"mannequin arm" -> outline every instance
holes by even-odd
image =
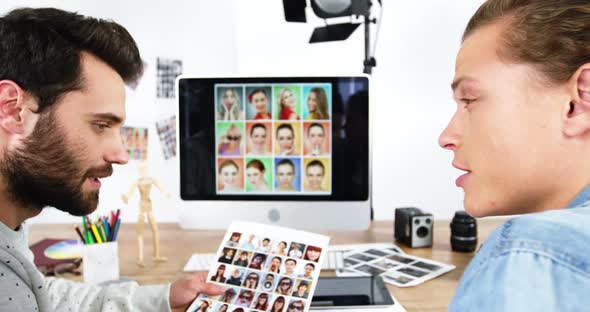
[[[171,193],[165,190],[161,184],[157,179],[153,178],[152,179],[153,185],[154,185],[163,193],[164,193],[167,198],[169,198],[171,197]]]
[[[138,184],[136,180],[135,182],[132,183],[127,193],[122,194],[121,197],[124,203],[127,204],[129,198],[133,193]]]

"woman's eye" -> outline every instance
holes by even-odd
[[[465,106],[465,108],[469,105],[476,101],[476,99],[462,98],[461,101]]]

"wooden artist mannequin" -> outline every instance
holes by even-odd
[[[147,162],[144,161],[139,164],[139,173],[140,177],[137,181],[133,182],[128,192],[122,195],[123,202],[127,204],[130,196],[132,195],[136,188],[139,190],[140,198],[140,210],[137,223],[138,245],[138,260],[137,264],[142,267],[145,266],[143,259],[143,236],[144,224],[146,217],[150,225],[153,236],[153,248],[154,250],[153,261],[158,262],[163,262],[168,259],[159,255],[159,236],[157,226],[152,213],[152,206],[150,196],[152,185],[156,186],[157,188],[169,198],[171,194],[163,189],[158,180],[152,177],[148,176],[148,169]]]

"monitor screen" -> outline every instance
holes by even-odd
[[[369,195],[369,181],[368,78],[362,77],[306,77],[208,78],[196,78],[180,77],[179,82],[179,121],[180,186],[182,200],[234,200],[321,201],[326,200],[349,201],[366,201]]]

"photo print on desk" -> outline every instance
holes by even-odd
[[[410,255],[405,253],[400,249],[396,247],[389,247],[385,245],[381,247],[377,245],[358,245],[357,248],[352,247],[344,254],[343,261],[343,269],[337,271],[337,276],[365,276],[380,275],[384,281],[399,287],[406,287],[418,285],[455,269],[455,266],[442,263]]]
[[[125,146],[129,155],[129,159],[134,160],[147,160],[148,134],[148,128],[122,127],[121,132],[122,139]]]
[[[166,160],[176,156],[176,116],[172,116],[170,117],[156,122],[156,128],[158,135],[162,148],[163,153]]]
[[[177,59],[157,58],[156,72],[157,94],[157,98],[175,98],[175,80],[182,72],[182,61]]]
[[[291,229],[248,222],[234,222],[229,227],[216,254],[217,261],[212,264],[207,279],[210,282],[226,287],[226,292],[220,296],[210,297],[200,294],[186,311],[216,311],[220,308],[224,311],[233,311],[237,309],[244,312],[257,311],[269,311],[274,306],[285,312],[290,308],[299,311],[309,311],[312,297],[329,242],[329,237]],[[304,248],[301,252],[292,252],[292,257],[288,255],[289,251]]]

